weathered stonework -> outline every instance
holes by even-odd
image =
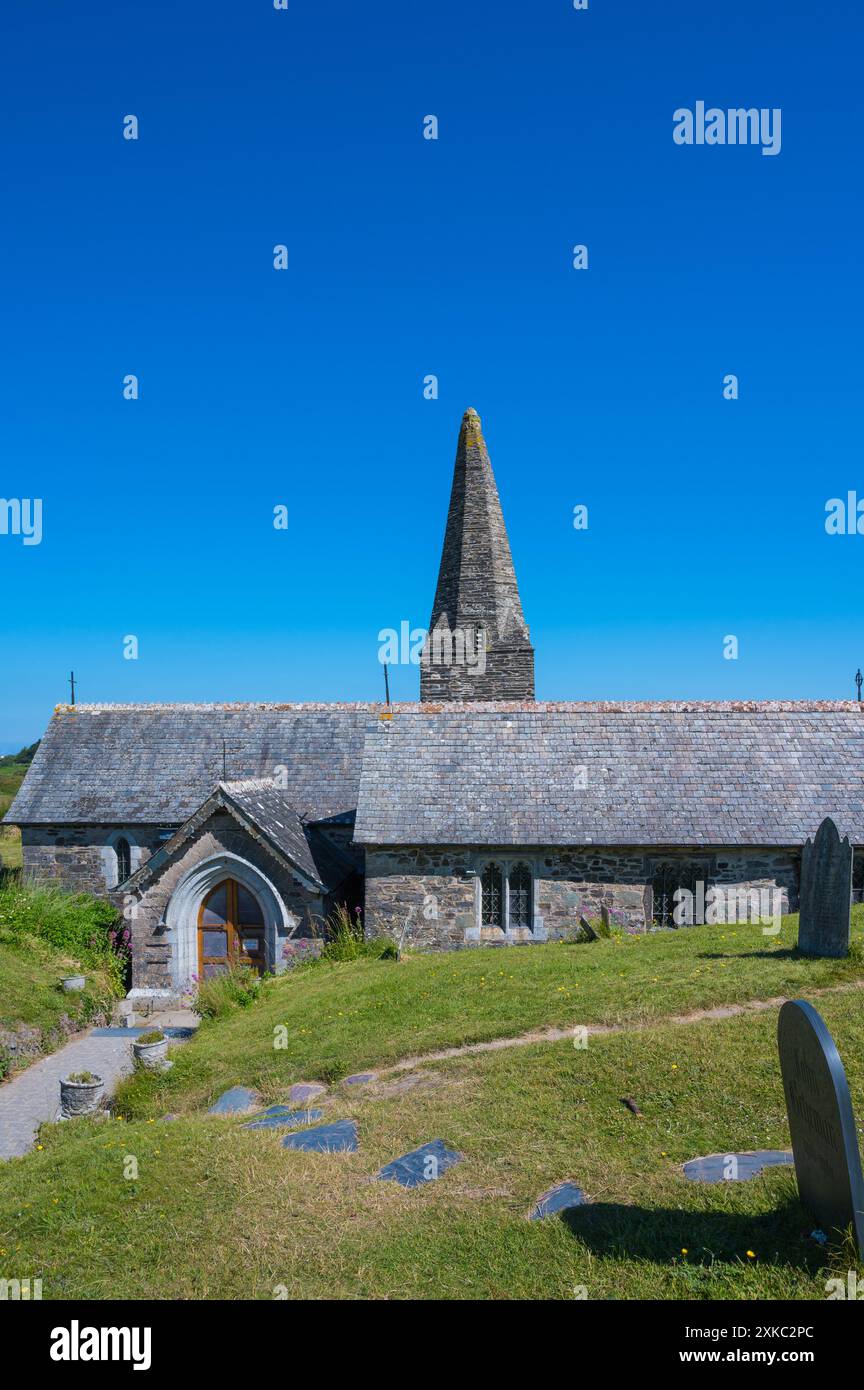
[[[478,414],[472,409],[465,413],[460,431],[440,570],[427,641],[421,657],[421,702],[501,699],[534,700],[534,654],[523,612],[499,497]]]
[[[221,855],[235,856],[258,872],[263,880],[275,890],[288,910],[288,925],[274,922],[268,938],[268,964],[271,969],[282,969],[281,951],[290,931],[295,938],[320,934],[326,903],[321,893],[311,891],[227,814],[217,814],[210,819],[193,841],[187,843],[159,869],[141,893],[126,905],[127,922],[132,932],[132,978],[134,988],[171,989],[178,985],[172,957],[179,946],[178,931],[197,932],[197,909],[193,908],[194,921],[190,920],[167,932],[159,928],[169,914],[169,904],[178,887],[190,871]],[[225,876],[231,876],[230,867],[225,870]]]
[[[21,830],[24,876],[35,883],[54,884],[68,891],[84,891],[103,896],[112,892],[116,885],[116,859],[113,849],[113,841],[120,833],[130,842],[132,869],[136,868],[147,861],[174,827],[140,825],[130,826],[114,824],[74,825],[24,825]]]
[[[565,940],[576,936],[580,917],[598,918],[605,906],[614,921],[629,931],[646,931],[652,924],[652,874],[655,861],[676,858],[676,850],[596,848],[585,850],[489,848],[367,847],[366,906],[367,931],[384,933],[416,949],[451,949],[473,945]],[[797,908],[798,864],[794,850],[718,850],[705,854],[705,888],[720,884],[741,890],[780,889],[784,912]],[[525,862],[533,873],[533,929],[502,930],[480,926],[478,876],[487,861]],[[683,862],[692,863],[695,856],[678,853]]]

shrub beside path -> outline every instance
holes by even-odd
[[[0,1160],[21,1156],[33,1147],[41,1124],[57,1120],[59,1113],[59,1080],[71,1073],[89,1071],[101,1077],[105,1084],[105,1095],[110,1096],[120,1080],[133,1070],[132,1040],[146,1029],[95,1028],[68,1043],[56,1052],[44,1057],[0,1086]],[[197,1019],[192,1014],[174,1015],[155,1015],[148,1021],[147,1030],[159,1027],[196,1027]]]

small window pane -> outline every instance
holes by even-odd
[[[519,864],[512,869],[509,878],[509,923],[511,927],[532,928],[532,906],[531,902],[532,882],[530,869],[524,864]]]
[[[202,925],[220,925],[227,922],[227,884],[223,883],[213,890],[206,900],[202,915]]]
[[[203,934],[202,953],[205,958],[212,957],[226,957],[228,950],[228,935],[226,931],[219,931],[205,930]]]
[[[205,979],[210,978],[228,973],[228,967],[226,964],[212,963],[205,962],[203,969],[203,975]]]
[[[118,885],[126,881],[131,873],[131,854],[129,842],[124,838],[119,838],[115,845],[115,850],[117,865],[117,881]]]
[[[653,908],[653,918],[655,926],[670,927],[675,926],[674,915],[676,904],[675,893],[683,888],[695,894],[697,880],[705,876],[705,870],[697,863],[682,860],[659,864],[655,866],[652,882]]]
[[[481,921],[483,926],[503,927],[503,877],[500,867],[494,864],[488,864],[484,870],[481,879],[481,894],[482,898]]]
[[[262,912],[255,898],[243,886],[238,885],[237,891],[238,909],[238,925],[257,925],[262,923],[263,919]]]

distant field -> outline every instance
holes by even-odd
[[[0,758],[0,821],[4,817],[15,796],[28,769],[34,749],[23,750],[25,757],[23,761],[20,754],[12,758]],[[0,868],[17,868],[21,866],[22,856],[20,832],[15,828],[0,826]]]

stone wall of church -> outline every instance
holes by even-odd
[[[568,939],[577,933],[580,916],[598,919],[604,906],[618,925],[629,931],[644,931],[652,925],[652,881],[655,863],[679,859],[698,868],[707,889],[714,885],[744,890],[779,888],[784,912],[797,910],[800,851],[793,847],[777,850],[737,849],[689,852],[641,847],[519,850],[479,848],[367,847],[366,932],[386,934],[416,949],[450,949],[483,944],[509,944]],[[533,928],[505,932],[480,926],[478,876],[490,858],[507,867],[521,861],[530,867],[533,879]]]
[[[534,653],[527,640],[522,643],[500,643],[489,639],[481,672],[479,663],[456,660],[437,664],[430,658],[421,661],[421,701],[430,703],[465,700],[508,700],[533,701],[535,692]],[[474,658],[474,648],[469,655]]]
[[[126,835],[130,843],[133,870],[145,862],[160,845],[169,827],[136,825],[132,827],[103,824],[82,826],[68,825],[22,826],[22,853],[24,877],[34,883],[51,884],[69,891],[84,891],[103,896],[110,892],[116,884],[116,860],[111,843],[118,834]]]

